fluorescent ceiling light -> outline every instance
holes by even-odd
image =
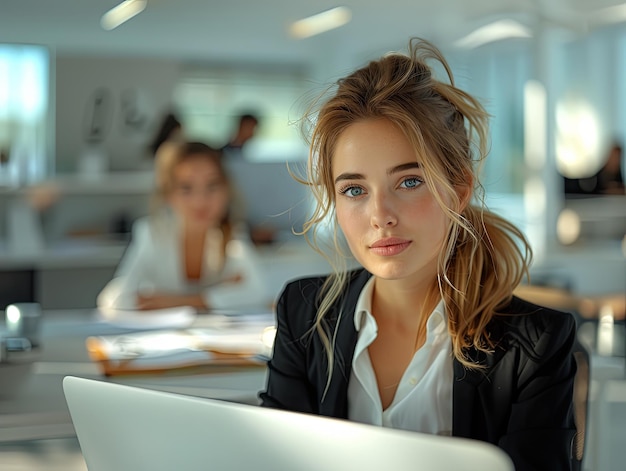
[[[350,10],[346,7],[337,7],[292,23],[289,29],[291,35],[299,39],[307,38],[342,26],[348,23],[351,19],[352,15]]]
[[[591,18],[592,22],[601,23],[618,23],[626,21],[626,3],[625,3],[601,9],[591,14]]]
[[[107,30],[111,30],[119,26],[132,18],[141,12],[146,8],[147,0],[126,0],[114,7],[103,15],[100,22],[103,29]]]
[[[513,20],[507,19],[499,20],[477,29],[471,33],[455,42],[454,45],[463,48],[475,48],[494,41],[512,38],[531,38],[532,34],[529,28]]]

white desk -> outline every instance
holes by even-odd
[[[239,402],[256,403],[258,392],[265,386],[266,370],[262,367],[229,367],[223,366],[200,368],[182,373],[175,372],[158,375],[126,375],[107,378],[102,375],[97,365],[89,359],[84,340],[91,335],[111,335],[123,333],[127,331],[98,321],[91,309],[70,311],[47,311],[43,314],[41,332],[41,347],[28,378],[14,397],[8,398],[0,397],[0,442],[74,436],[74,432],[62,389],[62,379],[67,375],[98,379],[154,389]],[[0,389],[8,379],[0,366]],[[196,324],[201,328],[203,320],[200,316]]]

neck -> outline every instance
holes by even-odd
[[[217,227],[209,226],[205,224],[196,224],[185,222],[183,225],[183,229],[184,233],[188,236],[195,237],[204,237],[210,231],[218,229]]]
[[[437,298],[428,300],[433,281],[417,283],[408,284],[393,280],[385,280],[378,278],[375,281],[374,293],[372,300],[372,309],[376,311],[378,316],[390,317],[397,318],[398,321],[406,320],[414,323],[416,317],[428,317],[437,304]]]

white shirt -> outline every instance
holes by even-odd
[[[202,268],[201,279],[197,281],[188,280],[185,274],[185,267],[181,248],[180,227],[172,216],[154,221],[149,218],[141,218],[134,223],[131,241],[114,277],[104,288],[98,296],[97,305],[101,310],[112,309],[135,309],[137,293],[163,292],[181,294],[201,293],[207,305],[215,309],[232,309],[263,306],[268,303],[268,295],[254,248],[251,243],[240,237],[229,241],[226,248],[226,255],[221,271],[215,267],[215,260],[221,256],[205,252]],[[236,283],[220,283],[220,281],[231,278],[236,275],[241,276],[241,281]],[[213,243],[209,247],[217,245]]]
[[[371,277],[362,290],[354,314],[354,320],[358,335],[358,339],[352,363],[352,371],[348,389],[348,416],[350,420],[393,428],[442,435],[451,435],[452,421],[453,360],[443,299],[429,316],[425,343],[415,354],[402,377],[393,400],[387,409],[383,411],[375,375],[368,352],[368,348],[377,336],[378,329],[376,321],[371,312],[371,301],[375,277]]]

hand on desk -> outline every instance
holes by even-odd
[[[190,306],[199,309],[207,309],[211,307],[206,304],[204,297],[200,294],[175,294],[154,292],[156,293],[141,293],[137,295],[136,305],[138,310],[151,310],[168,308],[182,306]],[[236,274],[231,277],[221,280],[215,285],[232,284],[240,283],[243,279],[240,274]]]
[[[204,300],[200,294],[181,295],[173,294],[162,294],[156,293],[148,295],[140,294],[137,297],[137,309],[142,310],[149,310],[162,309],[181,306],[190,306],[199,309],[207,309]]]

